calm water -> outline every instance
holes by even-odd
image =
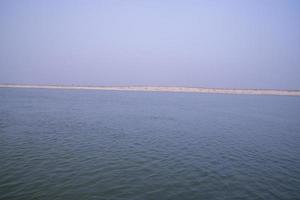
[[[0,89],[0,199],[122,199],[275,199],[300,199],[300,97],[215,95],[209,94],[161,93],[64,90],[30,89]]]

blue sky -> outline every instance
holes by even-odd
[[[300,89],[300,2],[296,0],[222,0],[193,1],[159,0],[144,1],[140,0],[74,1],[20,1],[2,0],[0,6],[0,83],[74,84],[105,85],[146,85],[257,88]]]

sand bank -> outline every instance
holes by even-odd
[[[99,90],[122,91],[138,91],[161,92],[175,92],[198,93],[202,93],[225,94],[232,94],[243,95],[241,94],[250,95],[273,95],[296,96],[300,96],[300,90],[287,90],[265,89],[236,89],[214,88],[190,87],[170,87],[148,86],[79,86],[57,85],[38,85],[4,84],[0,84],[0,88],[26,88],[49,89],[68,89],[91,90]]]

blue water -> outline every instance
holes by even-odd
[[[35,89],[2,89],[0,91],[0,199],[68,199],[72,200],[83,199],[218,199],[300,199],[300,97],[266,96],[175,93],[98,91]]]

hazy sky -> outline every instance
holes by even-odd
[[[79,1],[47,0],[26,1],[0,0],[0,83],[39,83],[62,84],[123,85],[158,85],[222,87],[261,88],[279,88],[300,89],[300,0],[282,0],[218,0],[196,1],[186,0],[118,0],[97,1],[85,0]]]

